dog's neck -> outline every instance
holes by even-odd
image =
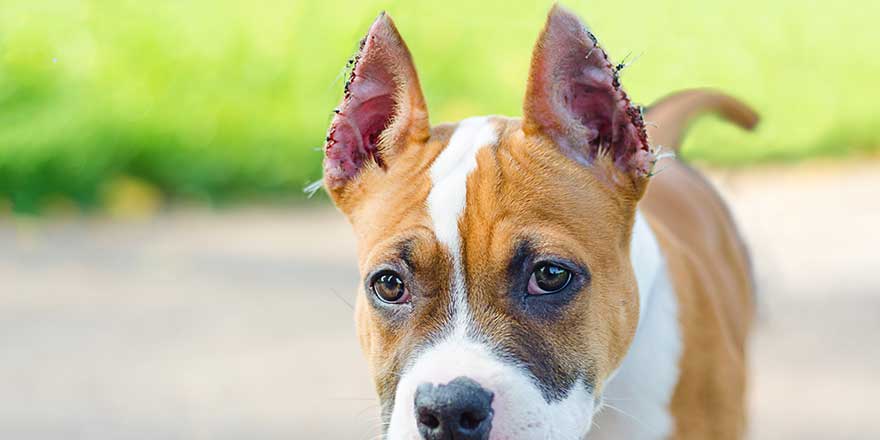
[[[639,294],[639,329],[644,322],[651,298],[656,292],[658,283],[666,274],[665,260],[660,251],[659,245],[654,234],[642,213],[637,210],[632,234],[630,250],[630,259],[635,273]]]
[[[656,238],[647,221],[641,213],[637,213],[631,244],[631,260],[635,273],[639,291],[640,307],[639,325],[631,346],[621,365],[607,382],[603,398],[604,409],[595,416],[595,427],[588,437],[592,439],[655,439],[666,438],[673,430],[673,422],[669,410],[669,404],[679,377],[679,362],[682,350],[681,328],[678,319],[678,303],[667,272],[665,261]]]

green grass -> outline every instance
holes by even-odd
[[[38,211],[50,200],[65,197],[85,207],[100,206],[107,182],[124,175],[148,182],[170,196],[220,202],[252,197],[300,198],[303,185],[320,178],[320,148],[331,113],[341,94],[342,68],[378,11],[385,8],[395,18],[416,59],[434,123],[485,113],[519,114],[531,47],[550,3],[525,1],[339,1],[129,0],[0,0],[0,198],[8,199],[16,211]],[[876,150],[880,144],[877,106],[880,101],[880,31],[876,26],[880,3],[870,0],[831,2],[742,0],[713,2],[690,0],[631,2],[592,0],[566,3],[583,15],[615,60],[629,53],[642,57],[624,72],[623,82],[635,100],[646,103],[679,88],[706,86],[720,88],[745,99],[762,112],[763,122],[757,134],[745,134],[712,120],[696,125],[684,148],[686,157],[725,166]]]

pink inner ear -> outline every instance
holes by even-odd
[[[617,111],[618,105],[614,98],[613,92],[601,77],[604,73],[594,68],[590,68],[581,75],[575,76],[576,80],[571,82],[563,91],[562,98],[567,111],[588,130],[588,143],[595,145],[610,145],[613,138],[614,130],[613,114]]]
[[[620,87],[618,79],[604,52],[597,46],[590,57],[594,57],[596,62],[578,66],[571,66],[574,71],[571,81],[563,87],[561,99],[566,110],[587,129],[587,141],[590,146],[587,158],[592,161],[601,149],[607,149],[614,159],[616,164],[622,168],[627,169],[634,166],[645,173],[649,172],[650,163],[641,163],[645,157],[643,153],[648,153],[648,144],[644,124],[639,110],[631,104],[630,100]]]
[[[620,86],[616,70],[595,38],[574,14],[555,5],[548,17],[548,21],[536,45],[524,111],[526,120],[551,136],[574,159],[591,163],[600,154],[607,154],[619,168],[627,172],[643,175],[650,173],[653,160],[640,110],[632,104]]]
[[[362,60],[366,52],[364,46],[374,43],[367,40],[374,37],[369,35],[363,43],[360,54],[354,59],[354,66],[345,87],[345,95],[328,132],[325,150],[326,159],[325,176],[331,183],[344,182],[355,176],[362,168],[365,162],[372,160],[384,167],[378,147],[381,134],[393,120],[395,109],[395,79],[385,62],[370,59]]]

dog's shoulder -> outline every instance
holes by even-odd
[[[640,208],[651,226],[663,254],[677,298],[684,345],[681,378],[673,397],[672,411],[676,416],[678,438],[725,438],[744,429],[745,413],[737,417],[734,413],[743,410],[741,403],[745,392],[745,346],[754,312],[754,297],[748,255],[729,210],[709,181],[696,170],[676,160],[668,160],[659,168],[664,170],[652,179]],[[712,393],[720,405],[705,405],[701,396],[707,386],[713,388]],[[722,420],[730,426],[720,426],[710,420]],[[724,414],[713,413],[720,410],[728,412]]]

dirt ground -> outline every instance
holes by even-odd
[[[0,439],[373,439],[379,423],[368,374],[357,346],[349,307],[358,278],[351,234],[343,218],[329,208],[312,210],[253,208],[219,213],[180,208],[148,220],[121,222],[93,218],[44,221],[0,220]],[[730,201],[753,249],[761,292],[761,314],[752,345],[752,439],[880,439],[880,405],[872,399],[880,394],[880,236],[880,163],[868,162],[711,173]]]

